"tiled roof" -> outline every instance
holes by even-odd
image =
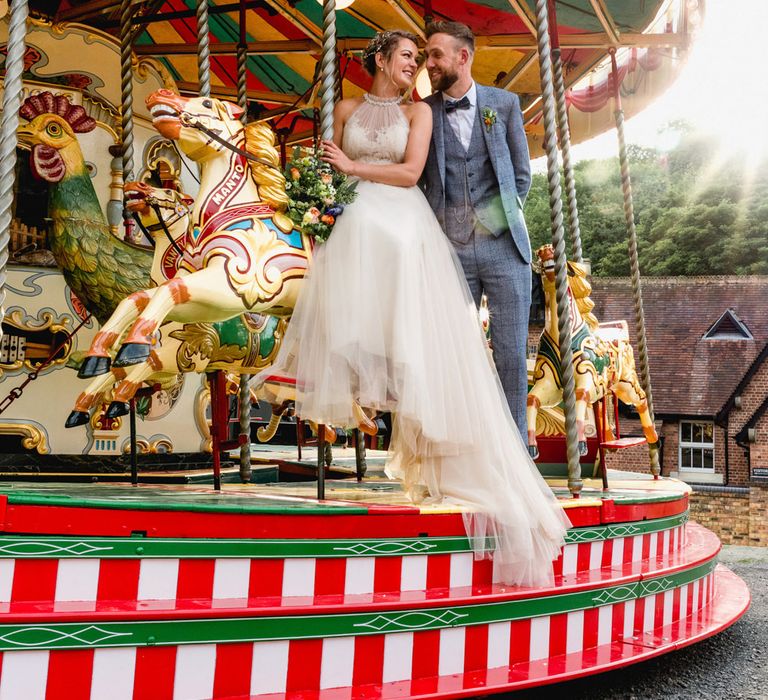
[[[642,280],[643,304],[646,324],[654,407],[656,414],[713,415],[719,411],[754,360],[768,342],[768,276],[720,276],[716,277],[647,277]],[[606,278],[592,277],[594,312],[600,321],[626,319],[629,323],[633,346],[637,350],[631,283],[629,278]],[[717,338],[703,339],[704,334],[730,308],[752,335],[752,339]]]

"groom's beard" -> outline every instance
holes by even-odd
[[[434,92],[445,92],[454,84],[458,81],[459,77],[458,73],[454,72],[450,73],[444,72],[437,76],[435,80],[431,82],[432,88]]]

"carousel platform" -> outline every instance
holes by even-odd
[[[721,544],[711,532],[688,520],[688,485],[669,479],[611,477],[611,490],[603,493],[597,481],[588,481],[580,499],[570,499],[563,480],[548,479],[573,523],[562,556],[554,564],[555,586],[533,589],[506,586],[494,580],[489,560],[474,561],[463,529],[461,508],[409,505],[397,485],[376,475],[360,485],[349,480],[328,480],[325,502],[312,498],[313,483],[225,485],[219,494],[206,485],[0,484],[0,697],[33,699],[212,698],[416,698],[469,697],[561,681],[638,662],[711,636],[741,617],[750,602],[744,582],[716,561]]]

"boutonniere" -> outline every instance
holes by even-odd
[[[495,124],[497,119],[497,112],[489,107],[483,107],[482,112],[482,118],[487,132],[491,132],[491,127]]]

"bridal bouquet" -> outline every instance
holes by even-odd
[[[349,180],[346,175],[335,171],[327,164],[320,160],[320,151],[309,153],[304,152],[299,148],[295,148],[285,170],[286,190],[289,200],[288,215],[296,226],[303,232],[321,242],[328,240],[337,217],[342,213],[345,205],[351,203],[355,197],[356,181]]]

